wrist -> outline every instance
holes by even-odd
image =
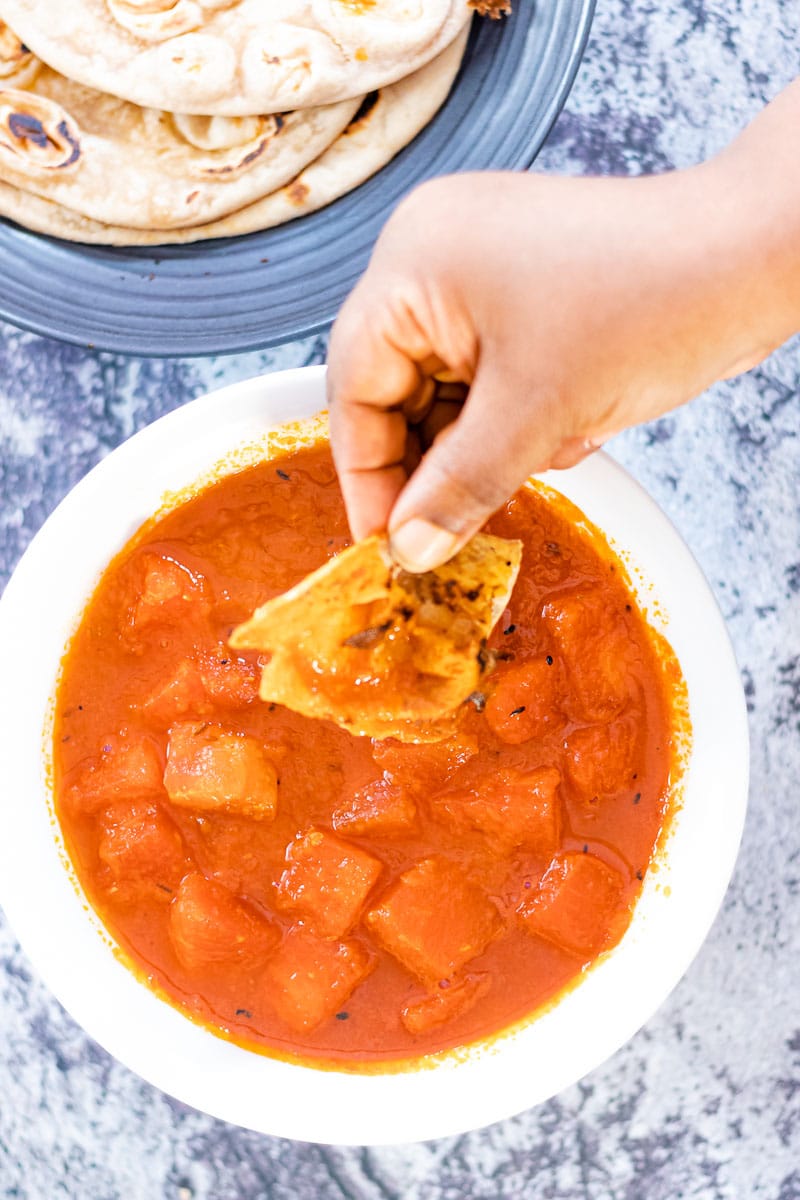
[[[800,87],[796,83],[771,104],[723,153],[697,171],[703,173],[718,199],[720,210],[719,228],[735,271],[737,296],[733,308],[738,314],[743,355],[751,359],[739,369],[753,365],[800,330],[800,161],[797,157],[795,130],[800,119]]]

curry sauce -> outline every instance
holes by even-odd
[[[349,544],[345,514],[329,450],[316,445],[226,476],[142,529],[110,565],[91,598],[64,660],[55,706],[56,811],[81,885],[134,970],[184,1012],[230,1038],[263,1051],[333,1065],[406,1060],[473,1042],[510,1026],[556,996],[623,935],[669,811],[671,781],[676,767],[675,699],[680,680],[677,664],[643,619],[622,566],[603,540],[567,502],[546,491],[525,487],[488,523],[488,532],[523,542],[522,567],[509,604],[486,647],[494,666],[457,714],[454,733],[444,741],[421,745],[362,737],[257,698],[263,657],[227,645],[233,627]]]

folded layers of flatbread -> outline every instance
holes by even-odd
[[[0,178],[12,185],[99,222],[152,230],[191,226],[220,218],[284,186],[328,147],[348,124],[362,101],[345,100],[333,105],[274,115],[240,118],[182,116],[134,105],[78,84],[48,68],[28,53],[15,54],[9,29],[0,29],[0,105]]]
[[[286,186],[216,221],[187,228],[153,231],[93,221],[54,201],[30,193],[0,178],[0,214],[39,232],[78,242],[114,245],[156,245],[186,243],[215,238],[230,237],[270,228],[321,208],[356,187],[381,168],[426,126],[447,96],[457,75],[469,35],[466,29],[436,59],[412,75],[373,94],[334,142]]]

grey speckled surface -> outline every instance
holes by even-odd
[[[742,855],[722,913],[691,971],[647,1027],[608,1063],[548,1104],[486,1130],[453,1140],[389,1150],[324,1149],[278,1141],[225,1126],[166,1099],[105,1056],[67,1017],[36,978],[7,928],[0,930],[0,1196],[52,1200],[207,1200],[391,1200],[798,1200],[800,1196],[800,823],[800,417],[798,347],[795,343],[745,378],[719,387],[677,415],[619,438],[611,448],[664,506],[703,565],[731,628],[746,683],[753,739],[751,803]],[[546,171],[635,173],[693,162],[717,149],[797,72],[800,10],[789,0],[600,0],[594,30],[574,91],[538,162]],[[145,422],[207,388],[263,371],[322,359],[324,342],[317,340],[229,360],[144,362],[87,353],[5,329],[0,329],[0,569],[7,573],[49,510],[97,459]]]

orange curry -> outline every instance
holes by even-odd
[[[524,488],[490,521],[490,532],[524,540],[523,564],[511,601],[488,644],[497,665],[459,713],[455,737],[428,746],[371,740],[258,700],[259,655],[230,651],[226,637],[261,603],[289,587],[349,543],[346,520],[329,450],[320,444],[225,477],[141,530],[105,572],[64,660],[54,723],[57,813],[81,884],[137,973],[192,1017],[241,1043],[281,1055],[332,1064],[410,1059],[477,1040],[512,1025],[559,993],[624,932],[667,813],[668,784],[676,753],[672,709],[678,669],[639,613],[618,561],[569,504],[550,494]]]

